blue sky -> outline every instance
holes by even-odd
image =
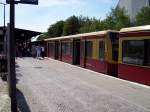
[[[22,4],[16,5],[16,27],[26,29],[38,31],[45,32],[49,26],[57,21],[62,20],[64,20],[69,17],[73,15],[79,16],[81,15],[90,17],[94,17],[104,19],[106,16],[110,11],[112,7],[116,7],[117,4],[119,0],[39,0],[39,4],[38,6],[34,5],[28,5]],[[4,25],[3,24],[3,7],[4,6],[0,5],[0,26]],[[9,4],[7,7],[7,12],[6,10],[7,15],[6,16],[8,22],[9,18]],[[5,0],[0,0],[0,2],[5,2]]]

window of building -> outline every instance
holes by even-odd
[[[99,57],[100,61],[104,61],[105,59],[105,42],[104,41],[100,41],[99,44]]]
[[[123,62],[126,63],[139,65],[143,65],[144,63],[144,40],[128,40],[126,41],[127,40],[123,41],[123,52],[122,50],[123,54]]]
[[[86,57],[88,58],[92,58],[93,49],[93,45],[92,41],[87,41],[86,44]]]

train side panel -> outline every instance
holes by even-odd
[[[73,57],[72,56],[73,52],[72,41],[70,40],[64,40],[66,41],[61,41],[61,48],[62,52],[61,53],[61,59],[62,57],[61,61],[71,64],[73,63]]]
[[[150,51],[149,53],[150,45],[150,32],[148,31],[136,31],[132,32],[126,32],[120,33],[119,46],[119,57],[118,74],[119,78],[120,78],[131,81],[147,85],[150,85]]]
[[[147,85],[149,85],[150,87],[150,68],[143,67],[130,65],[124,64],[119,64],[118,72],[119,76],[119,78],[126,79],[124,80],[129,80],[135,82],[141,83]]]

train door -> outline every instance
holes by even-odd
[[[47,51],[46,54],[48,58],[49,56],[49,43],[47,43]]]
[[[111,32],[110,34],[110,38],[112,50],[111,49],[112,54],[111,52],[112,55],[111,60],[115,63],[111,63],[108,67],[108,74],[112,74],[110,75],[117,77],[118,75],[118,57],[119,53],[118,55],[119,47],[119,34],[117,33]]]
[[[58,59],[59,57],[59,42],[57,40],[55,43],[55,59]]]
[[[80,39],[76,39],[78,40],[74,40],[73,43],[73,64],[76,65],[80,65]]]
[[[58,57],[61,62],[62,60],[62,44],[60,40],[58,43]]]

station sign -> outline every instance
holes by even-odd
[[[20,1],[15,1],[15,3],[28,4],[38,5],[38,0],[18,0]],[[6,3],[10,3],[10,0],[6,0]]]

